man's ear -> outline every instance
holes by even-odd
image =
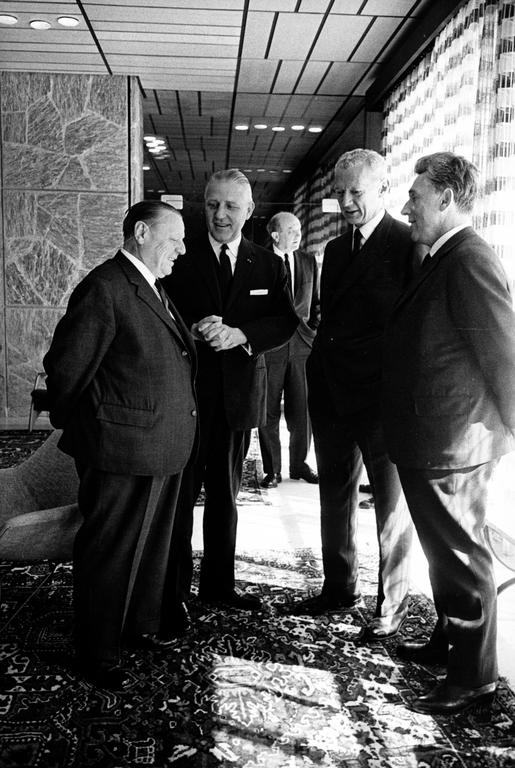
[[[451,188],[446,188],[443,192],[441,196],[441,201],[440,206],[442,210],[447,209],[454,199],[454,194]]]
[[[137,221],[134,226],[134,233],[133,237],[135,241],[139,244],[143,243],[144,240],[149,229],[148,225],[142,221]]]
[[[274,231],[270,233],[272,234],[271,235],[272,239],[276,245],[278,243],[279,239],[280,236],[278,232]]]
[[[251,200],[248,204],[247,211],[246,220],[248,220],[252,214],[255,208],[255,203],[252,201]]]
[[[388,179],[384,178],[381,182],[380,191],[382,195],[383,195],[387,194],[390,188],[390,184]]]

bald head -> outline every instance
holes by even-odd
[[[267,230],[271,237],[273,242],[278,249],[283,252],[291,253],[299,248],[301,237],[301,225],[299,220],[294,214],[284,211],[275,214],[270,220],[267,225]]]

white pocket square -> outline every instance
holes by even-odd
[[[264,288],[266,289],[254,289],[250,290],[250,295],[267,295],[268,293],[268,289]]]

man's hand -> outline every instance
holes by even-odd
[[[223,351],[247,343],[247,338],[241,330],[224,324],[220,316],[212,315],[204,318],[197,323],[193,325],[191,331],[195,338],[204,340],[208,344],[217,351]]]

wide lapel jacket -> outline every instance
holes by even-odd
[[[185,324],[173,302],[169,298],[170,309],[173,315],[173,319],[161,300],[157,295],[144,277],[124,255],[120,250],[115,256],[115,260],[120,266],[129,281],[134,287],[138,298],[142,301],[168,326],[170,330],[179,341],[187,350],[190,355],[193,365],[195,368],[196,355],[195,346],[190,332]]]

